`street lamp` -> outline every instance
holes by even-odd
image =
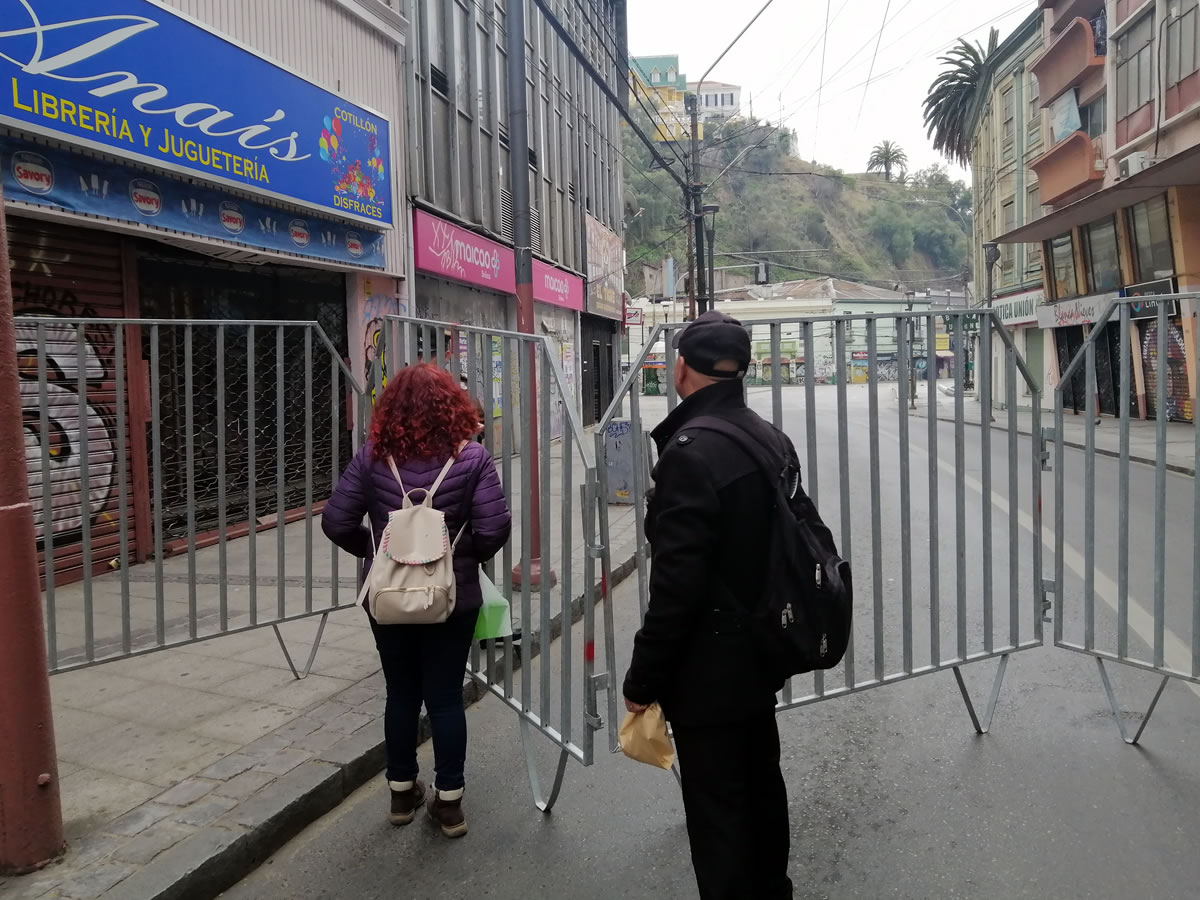
[[[708,297],[707,309],[715,308],[715,299],[716,291],[714,279],[715,275],[715,217],[720,208],[717,204],[707,204],[701,207],[701,214],[706,223],[706,227],[709,251],[708,258],[709,269],[707,283],[709,297]]]

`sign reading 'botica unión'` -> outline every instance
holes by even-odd
[[[0,123],[218,182],[379,226],[393,223],[388,121],[313,84],[150,0],[0,0]]]

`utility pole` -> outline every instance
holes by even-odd
[[[685,101],[690,115],[692,171],[690,181],[691,192],[690,203],[696,249],[696,276],[699,282],[698,295],[701,315],[708,310],[708,294],[706,285],[705,236],[702,208],[702,186],[700,182],[700,159],[698,94],[688,94]]]
[[[518,332],[531,335],[535,334],[532,262],[532,243],[526,62],[525,0],[514,0],[507,7],[506,40],[509,119],[508,126],[510,153],[509,169],[512,204]],[[530,428],[524,439],[522,453],[529,454],[530,483],[521,485],[531,516],[530,546],[521,548],[524,559],[513,570],[514,584],[523,583],[523,568],[527,559],[530,571],[529,587],[539,587],[542,581],[540,492],[537,370],[538,356],[536,344],[529,342],[529,378],[520,402],[528,405]],[[553,584],[555,575],[551,571],[546,574]]]
[[[684,197],[687,220],[688,285],[689,311],[688,315],[689,321],[694,320],[697,314],[696,305],[696,262],[694,240],[695,219],[692,213],[692,204],[689,190],[685,190]]]
[[[33,508],[29,498],[22,418],[12,292],[2,189],[0,193],[0,648],[0,808],[0,874],[32,872],[60,854],[64,840],[40,586],[39,582]]]

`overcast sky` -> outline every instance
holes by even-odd
[[[978,0],[829,0],[830,23],[824,66],[824,86],[818,103],[827,0],[776,0],[711,74],[710,79],[741,85],[744,112],[751,97],[755,116],[776,123],[781,117],[797,132],[800,156],[849,171],[864,171],[871,148],[883,139],[894,140],[906,150],[912,171],[942,161],[925,135],[921,104],[940,67],[936,58],[962,37],[985,44],[990,26],[998,27],[1001,41],[1038,7],[1036,0],[985,2]],[[629,4],[630,55],[678,54],[682,72],[696,81],[765,1],[731,3],[726,0],[638,0]],[[870,84],[866,85],[881,25],[883,30]],[[966,172],[955,170],[955,176],[970,180]]]

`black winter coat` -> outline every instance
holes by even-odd
[[[659,702],[672,724],[691,727],[732,723],[771,711],[782,684],[765,672],[739,610],[753,610],[765,602],[767,535],[776,490],[751,458],[725,435],[688,426],[700,415],[728,418],[775,447],[774,428],[745,405],[742,382],[715,384],[688,397],[652,433],[660,453],[647,513],[647,531],[652,553],[649,609],[636,637],[632,662],[624,684],[625,697],[637,703]],[[788,441],[789,453],[795,463],[795,450]]]

